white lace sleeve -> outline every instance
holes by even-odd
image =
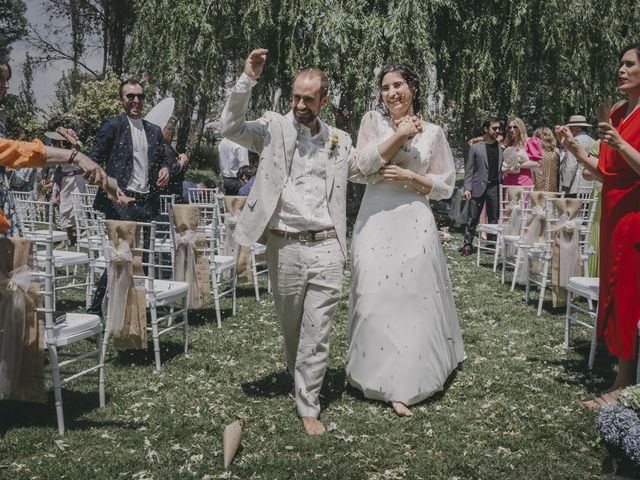
[[[428,196],[431,200],[443,200],[451,197],[455,184],[455,165],[452,153],[443,131],[440,127],[436,127],[434,146],[432,153],[432,157],[427,172],[427,176],[433,180],[433,187]]]
[[[369,111],[363,117],[359,130],[356,148],[352,150],[352,162],[355,167],[350,177],[350,181],[361,183],[375,183],[380,180],[379,170],[387,162],[379,156],[378,147],[385,139],[381,137],[381,132],[379,127],[381,119],[379,113],[374,111]]]

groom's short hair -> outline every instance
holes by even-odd
[[[303,77],[318,78],[320,81],[320,91],[321,97],[325,97],[328,93],[329,84],[328,79],[325,73],[318,69],[313,68],[309,68],[301,71],[294,77],[292,85],[298,78]]]

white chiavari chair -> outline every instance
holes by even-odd
[[[57,299],[57,292],[68,288],[80,289],[84,288],[86,297],[90,295],[90,261],[88,253],[65,250],[53,249],[53,268],[54,299]],[[21,221],[25,220],[23,224],[28,227],[24,230],[24,236],[37,242],[41,238],[52,238],[55,242],[59,241],[59,237],[53,226],[55,222],[51,203],[32,200],[17,200],[16,205]],[[70,268],[77,272],[74,267],[84,267],[84,274],[69,273]],[[38,257],[45,255],[43,251],[39,250],[34,254]],[[58,284],[63,281],[68,281],[63,285]],[[66,273],[60,273],[63,268]]]
[[[160,341],[160,336],[179,328],[182,329],[183,336],[184,352],[188,353],[188,318],[187,303],[188,283],[157,279],[156,250],[156,242],[150,240],[155,238],[156,230],[156,222],[136,222],[138,230],[137,246],[130,246],[130,250],[134,256],[138,254],[142,257],[141,267],[147,272],[141,275],[133,273],[133,281],[136,287],[144,290],[147,308],[150,314],[150,325],[147,325],[147,330],[151,332],[152,338],[156,371],[161,370]],[[111,322],[108,309],[105,313],[105,332],[103,342],[103,358],[106,351],[111,333]],[[105,253],[108,266],[113,250],[111,241]],[[107,299],[111,293],[108,284],[106,293]],[[182,317],[175,324],[172,319]],[[107,231],[106,224],[103,228]]]
[[[54,317],[55,307],[56,256],[53,245],[56,241],[51,222],[47,230],[43,230],[34,242],[34,279],[38,281],[39,289],[39,297],[42,301],[37,311],[44,316],[45,346],[48,352],[50,365],[49,369],[52,377],[56,413],[59,433],[64,435],[65,429],[62,395],[62,387],[83,376],[98,373],[99,404],[102,408],[105,404],[104,364],[100,349],[102,338],[102,323],[97,315],[74,313],[66,313],[62,316]],[[75,364],[93,358],[97,359],[95,363],[66,377],[61,376],[67,368]],[[53,215],[52,203],[48,203],[42,207],[47,209],[49,217]],[[71,349],[64,348],[72,344],[80,345]],[[93,337],[94,343],[83,341]],[[79,348],[83,351],[78,353]]]

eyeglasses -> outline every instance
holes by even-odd
[[[398,81],[390,85],[384,85],[380,88],[383,93],[387,93],[390,89],[392,85],[395,90],[401,89],[402,85],[408,84],[404,81]]]
[[[125,96],[128,101],[132,101],[137,97],[140,101],[144,101],[145,97],[145,94],[143,93],[138,94],[130,93],[128,94],[125,95]]]
[[[516,126],[508,126],[508,130],[518,130],[518,127]]]

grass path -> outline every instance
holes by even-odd
[[[588,387],[608,383],[610,358],[599,352],[593,374],[586,369],[587,347],[566,353],[562,349],[563,312],[545,313],[537,319],[533,305],[524,306],[522,291],[510,292],[488,266],[475,268],[475,257],[461,258],[455,250],[460,241],[459,236],[445,246],[468,359],[449,379],[445,392],[415,407],[413,418],[399,419],[388,405],[368,401],[346,386],[344,368],[349,274],[345,276],[344,298],[333,328],[330,368],[323,387],[323,421],[330,431],[321,438],[307,438],[295,413],[270,294],[257,303],[249,286],[241,288],[237,315],[231,319],[227,311],[222,329],[215,329],[213,309],[191,313],[191,352],[187,355],[180,354],[180,333],[163,338],[163,370],[158,375],[153,371],[152,352],[110,352],[107,364],[107,406],[98,410],[97,388],[91,379],[81,380],[63,392],[68,433],[58,438],[52,397],[46,406],[0,402],[0,479],[198,479],[231,478],[280,479],[298,478],[359,479],[574,479],[601,478],[608,469],[607,453],[598,438],[594,422],[595,415],[578,404]],[[245,423],[242,449],[229,472],[222,470],[222,432],[225,425],[239,418]]]

